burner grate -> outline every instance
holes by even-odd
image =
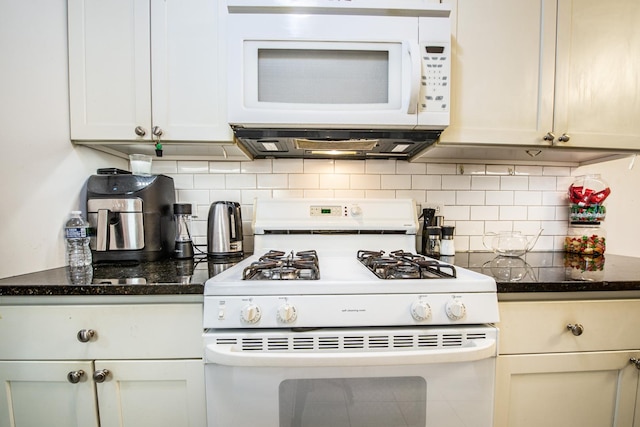
[[[391,252],[387,254],[383,251],[360,250],[357,254],[358,260],[377,276],[382,279],[429,279],[456,278],[456,271],[454,266],[429,259],[421,255],[411,253],[399,250]]]
[[[288,253],[281,251],[271,250],[263,255],[256,261],[252,263],[243,270],[242,280],[318,280],[320,277],[318,257],[315,250],[298,251],[294,255],[293,251]]]

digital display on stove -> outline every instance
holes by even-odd
[[[342,216],[343,210],[343,206],[310,206],[310,216]]]

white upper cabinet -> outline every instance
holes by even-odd
[[[570,137],[568,142],[556,142],[561,145],[602,148],[640,149],[640,26],[640,3],[636,0],[558,0],[557,51],[554,122],[556,137],[566,134]]]
[[[480,2],[472,0],[458,0],[453,2],[452,25],[452,82],[451,123],[441,137],[442,143],[479,143],[533,145],[539,144],[544,134],[552,129],[555,41],[555,2],[551,0],[489,0]]]
[[[68,0],[69,58],[71,119],[71,136],[73,140],[96,141],[149,141],[159,139],[152,135],[154,128],[163,141],[232,141],[232,134],[226,119],[226,86],[224,54],[219,38],[223,33],[218,22],[220,2],[204,0]]]
[[[640,32],[636,23],[640,21],[640,4],[633,0],[614,0],[606,2],[595,0],[490,0],[479,2],[472,0],[453,0],[454,14],[453,32],[452,97],[451,124],[441,137],[442,145],[469,144],[488,144],[537,147],[552,146],[613,149],[640,149],[640,88],[638,77],[640,73]]]

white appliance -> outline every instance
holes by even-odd
[[[206,281],[204,300],[204,332],[208,427],[255,425],[267,427],[373,426],[452,427],[491,427],[498,331],[492,323],[499,321],[495,280],[487,276],[414,254],[418,221],[413,200],[381,200],[258,199],[254,208],[255,255]]]
[[[451,43],[450,6],[426,0],[227,0],[228,95],[228,119],[239,140],[256,157],[317,156],[332,149],[390,157],[410,156],[434,142],[449,122]],[[383,142],[395,140],[404,143],[388,145]]]

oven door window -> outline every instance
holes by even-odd
[[[335,378],[313,379],[291,379],[283,381],[279,387],[279,427],[325,427],[372,426],[372,419],[380,426],[409,426],[422,427],[426,425],[426,381],[421,377],[383,377],[379,378]]]
[[[334,42],[330,43],[316,42],[278,42],[246,41],[244,47],[246,68],[256,72],[248,72],[245,76],[253,76],[245,81],[245,103],[248,107],[276,109],[289,109],[295,106],[310,108],[317,110],[332,110],[338,107],[343,110],[356,109],[397,109],[401,107],[402,77],[402,43],[360,43]]]

